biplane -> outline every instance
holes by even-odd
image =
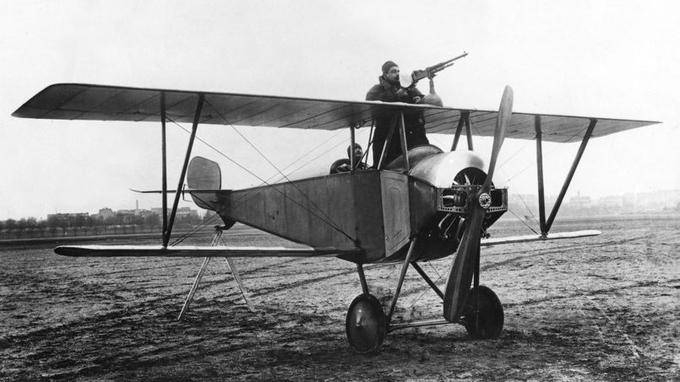
[[[494,338],[500,336],[504,320],[502,304],[494,292],[480,283],[480,246],[583,237],[597,235],[598,231],[550,233],[551,228],[589,139],[656,123],[652,121],[522,113],[512,112],[513,94],[511,87],[505,87],[498,110],[475,110],[419,104],[349,101],[79,84],[54,84],[39,92],[12,114],[16,117],[46,119],[161,122],[162,178],[161,197],[163,208],[162,243],[154,246],[128,245],[57,246],[55,253],[67,256],[108,256],[249,257],[277,256],[288,257],[334,256],[355,264],[362,291],[350,304],[346,317],[346,333],[350,346],[359,352],[371,352],[379,348],[388,332],[409,327],[457,323],[463,325],[473,338]],[[389,163],[384,163],[384,148],[380,161],[358,171],[352,162],[350,172],[326,174],[243,189],[222,189],[221,171],[217,162],[201,157],[191,157],[199,125],[207,124],[331,130],[349,129],[351,144],[355,144],[357,128],[373,128],[372,121],[381,113],[392,113],[394,123],[384,147],[400,144],[401,156]],[[508,208],[508,190],[494,185],[493,176],[503,139],[507,138],[535,140],[540,234],[487,239],[486,231]],[[303,245],[293,247],[169,246],[181,193],[188,193],[197,206],[217,212],[226,229],[239,222]],[[408,267],[413,268],[441,299],[443,318],[394,323],[393,316]],[[543,176],[542,142],[576,142],[581,143],[551,212],[546,216]],[[166,121],[192,124],[177,188],[169,191],[166,170]],[[365,264],[396,263],[401,265],[393,296],[385,309],[371,292],[364,270]],[[431,144],[408,149],[403,115],[416,112],[424,115],[427,133],[452,134],[451,148],[447,152]],[[418,264],[448,256],[453,258],[445,290],[441,290]],[[494,137],[491,157],[487,162],[473,151],[474,135]],[[458,148],[463,133],[467,139],[467,149]],[[173,206],[168,207],[168,197],[174,192]]]

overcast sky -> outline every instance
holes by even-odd
[[[467,51],[469,56],[437,76],[437,89],[446,106],[495,110],[504,85],[511,84],[515,93],[515,111],[664,121],[662,124],[591,140],[567,197],[578,192],[596,197],[627,192],[680,189],[680,128],[680,4],[673,1],[246,1],[1,1],[0,9],[0,170],[5,180],[0,195],[0,218],[43,217],[54,212],[96,212],[100,207],[134,208],[136,199],[142,208],[160,207],[160,197],[134,195],[127,188],[160,188],[160,128],[158,124],[15,119],[9,115],[38,91],[53,83],[66,82],[360,100],[377,80],[382,62],[393,59],[406,73]],[[343,156],[349,133],[240,128],[241,132],[282,169],[302,157],[289,171],[307,162],[301,173],[327,169],[333,160]],[[536,193],[535,142],[506,140],[499,164],[512,193]],[[229,126],[204,126],[198,133],[222,152],[265,179],[277,172]],[[547,193],[556,195],[579,144],[546,144],[544,148]],[[261,182],[199,142],[194,153],[219,161],[223,169],[223,189],[254,185]],[[175,188],[187,137],[178,126],[170,125],[170,185]],[[488,156],[490,140],[481,138],[475,142],[484,157]],[[431,141],[450,147],[451,136],[431,137]],[[360,138],[365,141],[367,131],[360,131]]]

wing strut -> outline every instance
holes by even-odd
[[[462,130],[464,124],[469,125],[469,119],[470,115],[469,111],[466,111],[461,113],[455,132],[454,140],[453,141],[451,151],[455,151],[457,147],[460,137]]]
[[[349,155],[350,163],[350,171],[353,175],[354,174],[357,163],[355,163],[355,157],[354,152],[356,143],[355,130],[355,125],[351,123],[350,128],[350,135],[351,145],[350,143],[351,150],[351,154]]]
[[[408,148],[406,136],[406,132],[404,116],[404,112],[401,110],[399,117],[399,130],[401,145],[402,156],[404,161],[404,173],[408,174],[410,170],[410,166],[408,156]]]
[[[466,136],[467,140],[468,148],[469,151],[473,151],[473,144],[470,119],[468,114],[467,118],[465,120]]]
[[[546,227],[545,208],[544,180],[543,173],[542,137],[541,122],[541,115],[536,115],[534,119],[536,135],[536,147],[537,169],[538,195],[539,213],[539,221],[541,234],[543,237],[547,236],[548,231]]]
[[[377,168],[379,170],[383,169],[388,163],[385,163],[391,145],[394,144],[393,139],[394,133],[399,134],[400,145],[402,153],[402,158],[404,162],[404,171],[406,174],[410,170],[410,166],[408,156],[408,147],[406,137],[406,130],[403,110],[400,110],[398,115],[396,115],[392,120],[392,124],[383,146]],[[392,158],[393,160],[397,158]]]
[[[162,209],[163,213],[162,220],[162,233],[164,239],[165,237],[168,226],[167,201],[167,159],[166,136],[166,115],[165,92],[161,92],[160,95],[161,119],[162,150]]]
[[[593,118],[591,119],[568,174],[567,175],[557,199],[546,222],[545,220],[545,199],[543,189],[542,147],[541,124],[540,116],[535,119],[535,124],[537,147],[537,155],[539,202],[541,233],[544,237],[547,235],[552,225],[566,193],[586,147],[598,120]]]
[[[388,149],[392,142],[392,137],[394,133],[397,123],[394,117],[391,121],[391,126],[383,145],[377,166],[377,170],[382,170],[384,167],[386,161],[386,157],[388,153]]]
[[[163,247],[167,247],[169,242],[177,210],[180,197],[188,166],[189,161],[199,122],[204,101],[204,94],[199,92],[196,108],[192,125],[192,129],[189,141],[185,158],[180,176],[176,193],[167,229],[164,233],[163,242]]]

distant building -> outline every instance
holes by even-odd
[[[193,217],[198,218],[199,216],[197,211],[193,210],[189,207],[181,207],[177,209],[177,214],[176,212],[177,217]]]
[[[98,211],[98,215],[103,219],[107,219],[112,217],[115,215],[112,209],[107,207],[108,208],[103,208]]]
[[[579,209],[583,209],[590,208],[592,205],[592,201],[590,197],[588,196],[581,196],[579,191],[577,195],[571,198],[570,199],[568,204],[570,208]]]
[[[615,208],[623,208],[625,203],[625,199],[624,196],[607,196],[599,198],[597,204],[601,207],[610,209]]]

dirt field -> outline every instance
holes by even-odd
[[[639,217],[572,221],[555,226],[553,230],[598,229],[605,231],[600,237],[544,243],[503,246],[482,249],[482,283],[495,290],[505,308],[505,328],[499,340],[469,340],[463,327],[456,325],[422,329],[410,329],[390,333],[378,355],[358,355],[349,350],[344,331],[345,310],[361,289],[354,265],[335,259],[235,259],[257,313],[251,313],[246,307],[222,259],[213,259],[184,322],[175,320],[202,259],[74,259],[55,256],[50,249],[29,248],[0,251],[0,380],[17,380],[363,380],[680,380],[680,216],[659,218]],[[413,270],[409,270],[396,318],[441,317],[441,302]],[[398,276],[398,266],[367,267],[370,289],[383,298],[393,290]],[[239,227],[225,235],[228,242],[236,244],[264,244],[274,240]],[[422,265],[425,270],[443,287],[451,262],[450,258]],[[499,223],[491,233],[495,236],[528,232],[516,228],[519,224]]]

